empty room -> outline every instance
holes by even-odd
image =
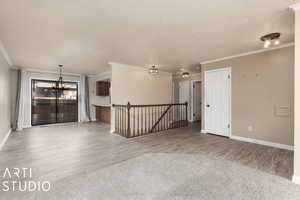
[[[295,200],[300,198],[300,55],[300,0],[278,0],[226,1],[209,0],[196,1],[167,0],[163,1],[119,0],[115,1],[101,0],[79,1],[63,0],[1,0],[0,7],[0,199],[7,200],[98,199],[118,200],[122,199],[205,200]]]

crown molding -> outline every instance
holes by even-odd
[[[201,64],[206,64],[213,63],[217,62],[231,59],[240,57],[252,55],[256,54],[270,51],[279,49],[289,47],[294,46],[294,43],[286,43],[288,44],[283,44],[278,46],[265,49],[255,50],[257,51],[252,51],[248,52],[235,55],[221,58],[210,60],[202,62],[199,63]]]
[[[300,9],[300,3],[296,3],[291,5],[288,7],[294,11],[296,11]]]
[[[10,65],[8,66],[13,66],[13,64],[10,57],[9,56],[5,48],[3,43],[2,42],[1,40],[0,43],[0,51],[8,64]]]

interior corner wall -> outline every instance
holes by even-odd
[[[10,67],[6,61],[4,57],[0,51],[0,112],[1,110],[0,119],[0,144],[3,144],[4,141],[11,128],[11,99],[10,78]]]
[[[109,72],[104,72],[99,74],[95,76],[89,77],[89,86],[90,104],[90,113],[91,119],[92,121],[96,121],[96,109],[95,105],[110,105],[111,103],[111,97],[109,96],[97,96],[96,93],[96,82],[99,81],[107,80],[111,80],[111,71],[107,71]]]
[[[161,73],[156,76],[150,75],[147,70],[140,67],[130,66],[124,65],[118,64],[120,65],[114,64],[116,65],[112,65],[112,78],[111,82],[112,98],[112,104],[126,104],[129,102],[132,104],[166,104],[172,102],[172,76],[169,74]]]
[[[141,67],[132,66],[120,64],[111,64],[112,71],[111,88],[111,104],[126,104],[129,102],[132,104],[165,104],[172,103],[172,78],[171,74],[167,73],[160,73],[156,77],[148,73],[148,70]],[[113,132],[114,126],[114,112],[112,112],[111,118],[111,122],[112,130]]]
[[[296,10],[295,13],[295,55],[294,76],[294,105],[295,109],[294,114],[294,182],[300,184],[300,78],[299,80],[300,74],[300,57],[299,59],[300,51],[300,10]]]
[[[293,146],[294,145],[293,124],[293,79],[294,57],[294,47],[280,48],[282,49],[273,50],[247,56],[235,58],[218,62],[202,65],[202,79],[205,83],[204,74],[205,71],[219,68],[231,67],[232,73],[232,125],[232,135]],[[288,112],[286,116],[277,114],[276,110],[281,107],[288,107]],[[202,126],[205,130],[204,106],[202,103]],[[204,102],[204,84],[202,84],[202,102]],[[253,131],[249,130],[248,126],[252,126]]]
[[[10,83],[11,97],[10,95],[11,107],[11,120],[12,126],[13,124],[16,120],[16,105],[17,89],[18,73],[17,69],[11,69],[10,74],[11,79]]]

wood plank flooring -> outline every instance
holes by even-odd
[[[48,180],[52,182],[73,178],[134,157],[150,152],[202,154],[232,161],[273,174],[290,179],[293,171],[293,152],[249,143],[232,140],[226,138],[210,135],[200,134],[200,128],[196,125],[185,128],[170,130],[162,133],[147,135],[147,136],[128,139],[115,135],[109,133],[110,125],[95,123],[87,123],[83,124],[73,124],[44,127],[36,127],[25,130],[21,132],[14,132],[9,139],[4,149],[0,154],[0,169],[16,167],[31,167],[33,170],[33,180]]]

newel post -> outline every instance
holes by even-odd
[[[188,126],[188,102],[186,100],[185,104],[186,112],[186,126]]]
[[[130,110],[131,106],[130,102],[128,102],[127,107],[127,132],[126,137],[130,137],[131,133],[130,128]]]

